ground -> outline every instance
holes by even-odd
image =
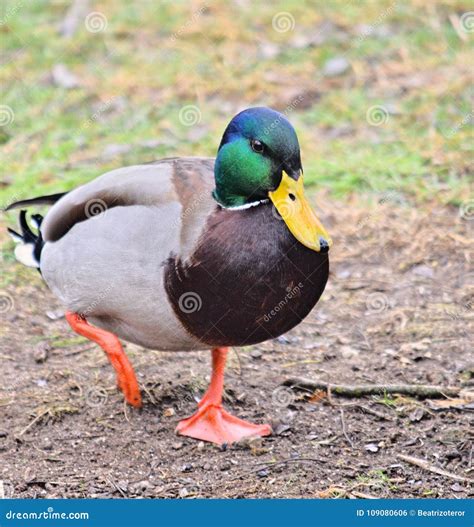
[[[468,399],[451,401],[451,407],[443,407],[439,400],[388,395],[347,399],[319,392],[294,390],[280,386],[287,379],[299,376],[337,383],[409,383],[456,387],[473,392],[472,338],[472,276],[469,272],[472,249],[468,223],[453,209],[414,210],[389,202],[369,209],[328,199],[321,202],[325,219],[336,241],[331,253],[331,277],[321,302],[301,325],[287,335],[261,345],[235,350],[227,367],[226,406],[243,418],[273,424],[274,436],[223,448],[174,435],[177,420],[192,413],[210,377],[209,353],[162,353],[127,345],[126,350],[134,364],[145,399],[142,411],[126,407],[115,385],[114,373],[100,349],[75,336],[68,328],[58,304],[33,270],[24,270],[8,290],[14,304],[5,315],[7,324],[2,346],[3,380],[0,402],[3,415],[0,433],[0,476],[8,493],[23,497],[439,497],[472,497],[473,425],[472,403]],[[414,456],[453,474],[449,477],[437,475],[406,463],[399,454]]]
[[[235,413],[256,422],[271,421],[275,434],[267,439],[222,448],[175,436],[176,421],[192,412],[207,383],[210,369],[208,353],[162,353],[126,346],[137,373],[146,404],[140,412],[124,405],[104,353],[69,331],[58,302],[49,292],[36,271],[16,264],[5,228],[16,224],[16,212],[1,218],[0,333],[0,494],[17,496],[316,497],[466,497],[473,477],[472,394],[472,296],[473,292],[472,103],[472,2],[362,1],[194,2],[108,0],[80,2],[6,0],[0,7],[0,161],[0,209],[16,200],[70,189],[110,169],[176,155],[214,155],[224,128],[235,113],[249,106],[267,105],[284,112],[299,134],[307,188],[334,240],[329,284],[319,304],[302,325],[280,339],[231,353],[227,374],[226,405]],[[338,384],[381,383],[431,384],[460,389],[459,396],[423,399],[387,393],[350,399],[281,384],[297,376]],[[412,463],[405,454],[427,463],[423,468]]]

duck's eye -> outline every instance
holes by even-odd
[[[263,153],[264,151],[264,144],[260,141],[256,139],[252,139],[251,142],[251,146],[254,151],[258,153]]]

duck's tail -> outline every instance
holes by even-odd
[[[44,216],[37,214],[31,214],[31,222],[34,227],[36,232],[33,231],[27,221],[26,214],[26,210],[22,209],[19,215],[19,223],[21,234],[8,227],[9,234],[17,244],[14,251],[15,256],[18,261],[28,267],[40,268],[40,258],[44,243],[41,232],[41,224]],[[61,198],[65,193],[46,196],[24,200],[12,203],[4,210],[7,211],[21,207],[35,204],[38,205],[53,204]]]
[[[26,219],[26,210],[20,210],[19,221],[21,232],[21,234],[8,227],[8,231],[10,235],[17,244],[14,251],[15,257],[19,262],[29,267],[39,268],[41,252],[44,244],[41,233],[40,228],[43,217],[39,214],[33,214],[31,217],[31,221],[38,233],[33,232]]]

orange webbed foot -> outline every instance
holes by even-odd
[[[222,408],[222,405],[210,404],[202,405],[195,414],[188,418],[180,421],[176,429],[178,434],[201,440],[215,443],[220,445],[226,443],[234,443],[246,437],[257,436],[266,436],[272,434],[272,429],[268,424],[258,425],[248,422],[232,415]]]

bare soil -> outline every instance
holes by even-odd
[[[272,422],[275,435],[223,448],[174,435],[177,420],[191,414],[210,377],[209,353],[163,353],[125,345],[143,390],[144,406],[140,411],[125,406],[109,363],[99,348],[72,334],[63,318],[56,318],[62,308],[35,272],[5,260],[3,265],[9,284],[3,292],[1,342],[0,438],[0,493],[16,497],[251,497],[445,497],[472,497],[474,408],[467,392],[474,391],[472,341],[473,256],[472,229],[474,222],[460,216],[457,210],[438,207],[414,208],[395,198],[369,208],[358,202],[324,201],[323,217],[335,240],[331,253],[331,277],[321,302],[300,326],[281,338],[231,353],[226,378],[226,406],[241,417],[257,422]],[[338,383],[417,383],[459,387],[464,390],[458,400],[428,400],[387,394],[349,399],[328,394],[280,387],[285,379],[298,376]],[[424,469],[399,458],[400,453],[426,461]],[[431,472],[443,468],[446,476]]]

